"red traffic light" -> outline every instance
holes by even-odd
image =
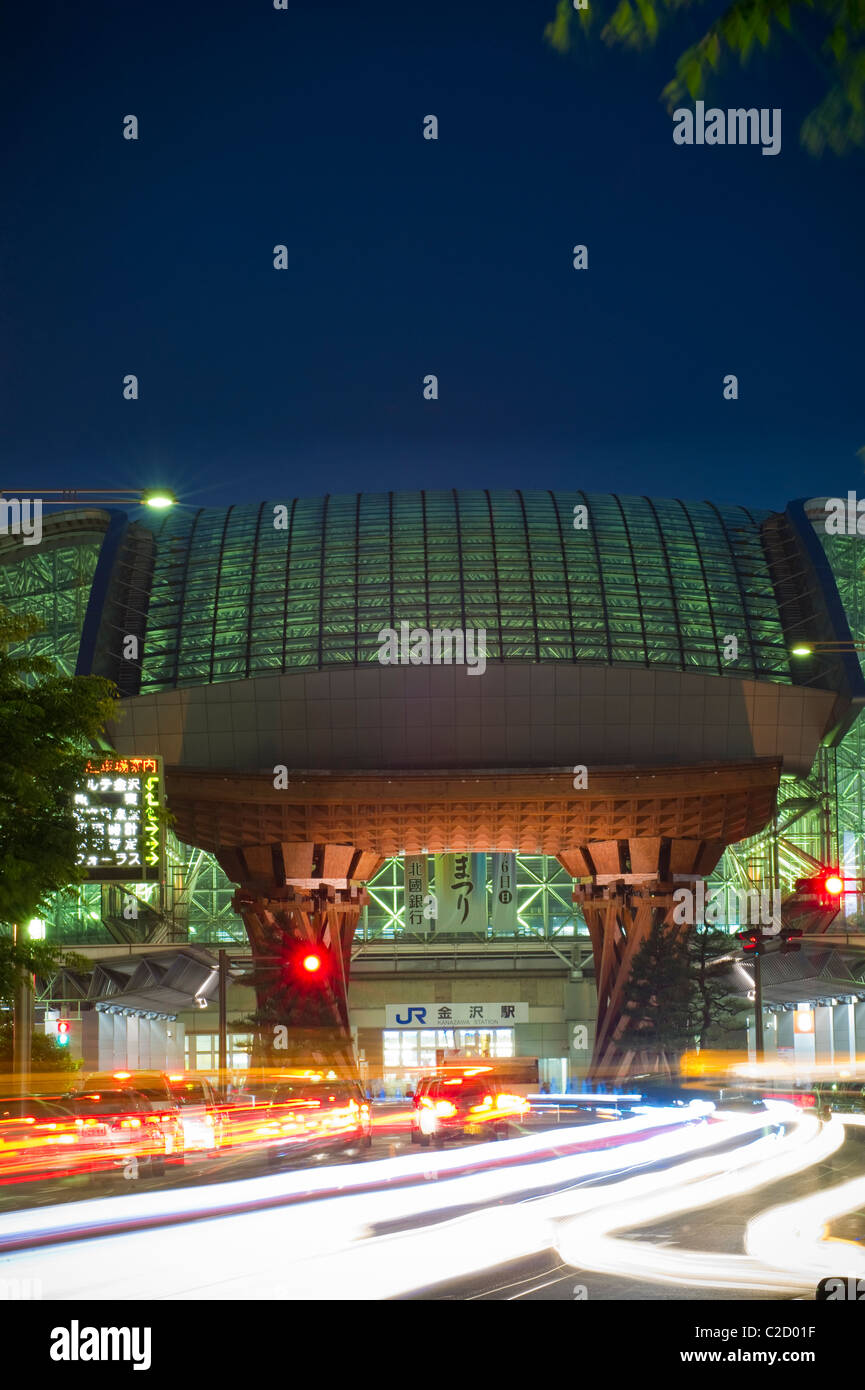
[[[826,870],[819,875],[813,877],[797,879],[796,884],[797,892],[823,893],[833,896],[840,896],[845,890],[845,881],[837,870]]]
[[[320,946],[301,943],[292,943],[283,959],[283,969],[286,980],[303,989],[324,987],[332,977],[332,963],[330,951]]]
[[[69,1044],[70,1022],[63,1020],[59,1020],[56,1025],[57,1039],[58,1046],[65,1046]]]
[[[796,891],[817,898],[822,906],[838,908],[839,904],[838,899],[848,890],[845,880],[837,869],[826,869],[816,876],[796,880]]]

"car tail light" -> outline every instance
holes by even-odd
[[[128,1118],[125,1118],[120,1121],[120,1127],[130,1129],[137,1128],[141,1128],[142,1123],[141,1120],[136,1117],[132,1117]]]
[[[212,1128],[215,1124],[214,1116],[210,1113],[206,1113],[204,1120],[204,1124]]]
[[[431,1110],[435,1108],[432,1100],[428,1096],[423,1096],[420,1100],[419,1104],[424,1107]]]
[[[449,1118],[457,1115],[457,1109],[455,1105],[449,1101],[444,1100],[440,1100],[435,1103],[434,1109],[437,1116],[444,1118]]]

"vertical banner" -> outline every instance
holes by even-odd
[[[486,933],[487,921],[486,880],[486,853],[459,853],[455,854],[436,854],[435,859],[436,932],[465,933]]]
[[[510,852],[493,854],[492,883],[492,909],[491,922],[494,933],[515,934],[517,923],[516,854]]]
[[[404,921],[406,931],[418,933],[429,933],[432,925],[430,915],[426,915],[424,911],[428,890],[428,859],[426,854],[404,855]]]

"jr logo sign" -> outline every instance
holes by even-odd
[[[403,1017],[398,1014],[396,1016],[396,1022],[401,1025],[407,1025],[415,1021],[422,1025],[426,1025],[426,1008],[422,1007],[408,1007],[407,1016]]]

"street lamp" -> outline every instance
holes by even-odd
[[[169,508],[178,502],[171,490],[163,488],[103,490],[97,489],[42,489],[28,488],[23,491],[4,487],[0,492],[0,497],[13,497],[26,495],[40,501],[42,505],[63,507],[101,505],[124,506],[144,505],[152,509],[161,510]]]
[[[164,510],[176,504],[176,499],[173,494],[164,489],[162,490],[151,491],[145,492],[142,496],[142,503],[153,510]]]
[[[790,655],[796,657],[806,657],[818,654],[822,655],[851,653],[865,651],[865,645],[862,641],[833,639],[824,641],[797,640],[790,650]]]

